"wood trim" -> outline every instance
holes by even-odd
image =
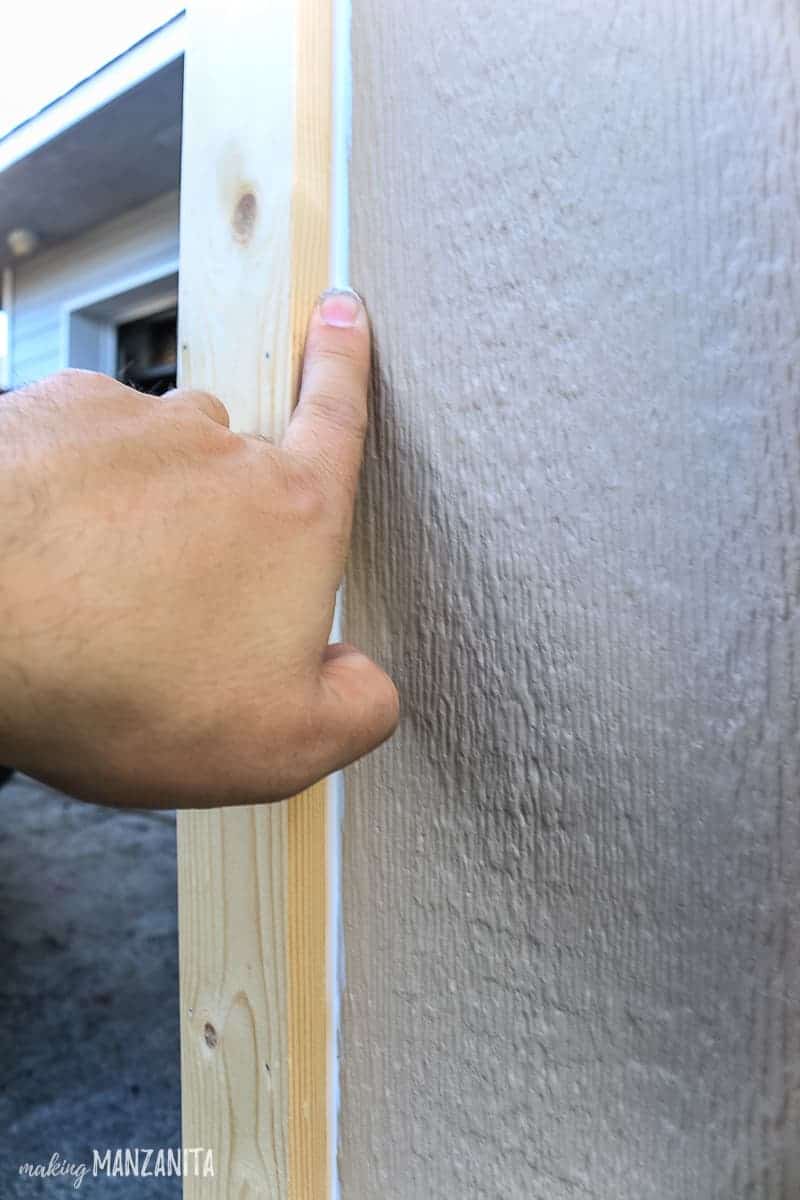
[[[330,785],[323,783],[300,797],[280,805],[178,814],[183,1142],[214,1150],[215,1179],[184,1180],[186,1200],[323,1199],[330,1191],[328,1130],[327,817]],[[305,326],[314,298],[326,284],[328,259],[331,72],[331,0],[305,0],[265,5],[259,0],[230,0],[223,14],[211,0],[197,0],[188,19],[185,81],[179,327],[181,382],[219,393],[229,406],[233,427],[280,436],[294,401]]]
[[[328,1039],[329,1035],[327,961],[328,904],[327,887],[327,806],[330,801],[327,784],[320,785],[287,804],[287,881],[288,1041],[290,1069],[289,1132],[289,1197],[294,1200],[324,1200],[329,1194],[328,1167]]]

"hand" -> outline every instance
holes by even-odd
[[[372,749],[392,733],[399,715],[395,686],[376,665],[349,645],[328,646],[335,595],[344,568],[366,425],[370,343],[365,308],[349,293],[331,293],[316,306],[309,327],[300,400],[281,446],[230,431],[223,402],[208,394],[183,388],[157,400],[98,374],[68,370],[0,400],[0,759],[78,797],[115,805],[193,807],[270,801],[288,796]]]

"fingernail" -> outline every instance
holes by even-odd
[[[336,289],[326,290],[319,299],[319,312],[324,323],[337,327],[345,328],[355,326],[364,303],[359,296],[353,289]]]

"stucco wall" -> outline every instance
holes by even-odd
[[[392,743],[349,774],[345,852],[346,971],[341,1165],[345,1200],[566,1200],[577,1196],[613,1200],[775,1200],[800,1195],[800,834],[798,724],[798,412],[800,15],[791,0],[526,1],[354,0],[353,280],[368,296],[378,340],[375,409],[348,588],[348,633],[395,673],[405,705],[401,730]]]

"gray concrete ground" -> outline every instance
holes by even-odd
[[[73,1182],[66,1178],[34,1179],[19,1176],[20,1163],[47,1163],[53,1153],[72,1163],[92,1162],[92,1148],[180,1146],[175,826],[173,814],[116,811],[78,803],[18,775],[0,791],[0,1065],[0,1198],[75,1196]],[[179,1179],[111,1179],[86,1177],[76,1194],[125,1200],[180,1196]]]

